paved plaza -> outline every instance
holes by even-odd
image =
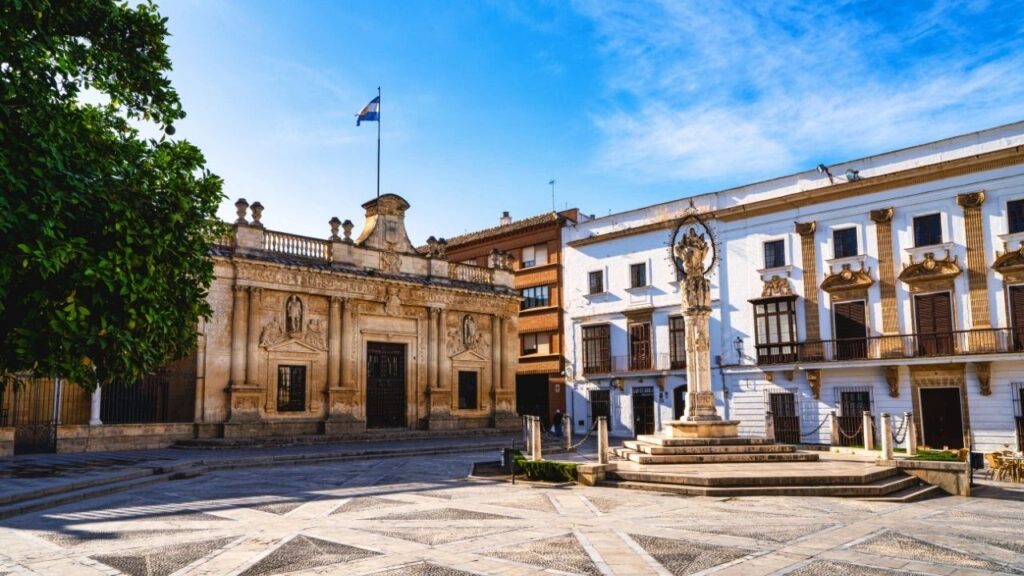
[[[800,576],[854,574],[1024,574],[1024,494],[987,488],[974,498],[943,497],[909,505],[828,498],[716,498],[671,496],[606,488],[548,487],[467,480],[473,462],[494,457],[493,452],[349,461],[217,471],[0,521],[0,575],[194,575],[355,574],[456,576],[470,574],[791,574]]]

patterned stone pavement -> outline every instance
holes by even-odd
[[[384,459],[223,471],[103,497],[0,522],[0,576],[31,574],[68,576],[127,574],[131,576],[325,574],[400,576],[440,576],[546,574],[619,575],[715,574],[726,575],[789,574],[793,576],[935,574],[1024,574],[1024,494],[988,489],[975,499],[947,497],[911,504],[875,503],[833,498],[719,498],[685,497],[600,488],[554,488],[466,480],[472,461],[493,458],[491,453]]]

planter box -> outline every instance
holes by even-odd
[[[970,496],[970,480],[968,462],[962,462],[920,461],[901,459],[895,460],[879,460],[878,464],[884,466],[894,466],[906,473],[916,477],[929,484],[938,486],[943,490],[951,495]]]

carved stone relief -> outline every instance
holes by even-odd
[[[912,257],[910,264],[905,265],[903,270],[898,278],[909,285],[911,292],[918,292],[944,288],[951,286],[955,277],[961,273],[961,269],[958,264],[956,256],[952,256],[947,249],[944,259],[937,260],[932,252],[925,253],[921,262],[914,262]]]
[[[975,372],[979,382],[980,394],[984,396],[988,396],[992,394],[991,385],[991,362],[976,362],[974,365]]]
[[[867,289],[875,283],[870,274],[871,268],[865,269],[862,262],[858,270],[853,270],[851,264],[843,264],[839,273],[829,273],[825,278],[821,285],[821,289],[835,296],[837,293],[844,294],[854,291],[862,291]]]
[[[889,390],[889,395],[894,398],[899,397],[899,371],[898,366],[884,366],[884,373]]]
[[[818,399],[820,398],[821,385],[820,376],[820,369],[808,369],[806,372],[806,376],[810,389],[811,389],[813,398]]]
[[[792,288],[789,283],[788,279],[781,277],[777,275],[773,275],[770,279],[764,282],[761,297],[764,298],[788,296],[793,296]]]

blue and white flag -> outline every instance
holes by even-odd
[[[380,97],[378,96],[368,103],[357,115],[357,126],[359,126],[362,121],[375,121],[379,122]]]

